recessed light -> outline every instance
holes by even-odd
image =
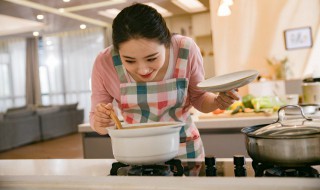
[[[59,12],[63,13],[64,11],[64,9],[62,8],[57,9],[59,10]]]
[[[197,0],[171,0],[171,2],[188,12],[192,13],[197,12],[204,11],[208,9],[202,4],[202,3]]]
[[[33,32],[33,36],[39,36],[39,32],[35,31]]]
[[[63,0],[63,2],[70,2],[70,0]]]
[[[44,15],[42,15],[40,14],[35,17],[39,20],[43,20],[44,19]]]
[[[86,25],[85,24],[81,24],[80,27],[82,29],[86,29]]]

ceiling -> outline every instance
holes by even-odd
[[[78,30],[81,24],[86,24],[87,28],[101,26],[111,26],[112,22],[112,19],[99,15],[97,12],[112,8],[122,9],[125,7],[130,5],[135,2],[145,3],[150,2],[156,3],[174,14],[169,17],[175,17],[190,14],[173,3],[169,0],[122,0],[70,0],[70,2],[63,2],[63,0],[0,0],[0,22],[1,28],[0,36],[4,37],[21,36],[32,36],[32,32],[34,29],[39,30],[41,34],[48,34],[73,30]],[[209,0],[199,0],[205,7],[209,10]],[[33,24],[30,28],[23,24],[21,19],[25,19],[27,22],[31,22]],[[39,14],[44,15],[44,19],[40,21],[35,17]],[[60,12],[62,7],[65,12]],[[14,17],[16,18],[9,18]]]

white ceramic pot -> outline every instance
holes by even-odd
[[[303,83],[303,88],[302,86],[303,92],[303,103],[306,104],[315,104],[320,105],[320,82],[312,82],[308,83]]]
[[[180,137],[179,132],[184,123],[180,122],[159,122],[155,123],[133,124],[123,126],[124,128],[128,128],[138,126],[147,126],[143,128],[127,129],[123,129],[119,130],[115,128],[109,128],[108,131],[112,141],[113,154],[116,160],[123,163],[131,165],[146,165],[153,164],[162,163],[171,159],[177,156],[179,149]],[[157,127],[152,127],[153,124],[163,124],[163,126]]]

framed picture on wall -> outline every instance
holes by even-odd
[[[311,48],[312,46],[312,36],[311,27],[302,27],[300,28],[288,29],[284,31],[285,45],[285,46],[287,50],[305,48]]]

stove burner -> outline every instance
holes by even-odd
[[[289,177],[319,177],[319,174],[316,169],[313,168],[309,166],[305,167],[293,168],[290,168],[276,167],[268,169],[266,169],[265,174],[265,176],[273,176],[280,177],[284,176]]]
[[[252,164],[253,167],[255,172],[255,176],[258,177],[266,176],[281,177],[311,177],[320,178],[320,175],[318,171],[310,166],[296,167],[287,167],[275,166],[273,165],[260,163],[253,161]]]
[[[129,168],[128,175],[129,176],[172,176],[172,172],[170,170],[169,166],[165,165],[144,165],[142,166],[132,166],[130,170]]]
[[[112,164],[112,167],[110,171],[110,175],[118,175],[139,176],[182,176],[184,172],[184,169],[182,165],[180,160],[174,159],[173,159],[166,162],[162,165],[138,165],[132,166],[124,164],[120,162],[116,162]]]

